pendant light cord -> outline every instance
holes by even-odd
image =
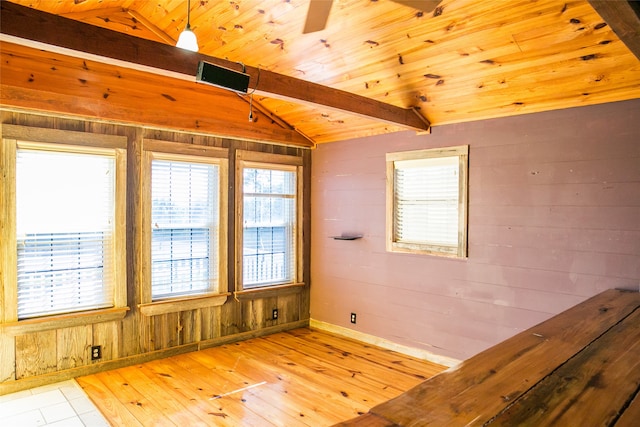
[[[260,78],[260,68],[258,65],[258,73],[256,81],[256,84],[253,89],[249,95],[249,106],[250,104],[249,121],[253,123],[253,95],[257,88],[259,84]],[[243,66],[243,72],[244,70],[244,64]]]
[[[190,29],[190,0],[186,0],[188,1],[188,9],[187,20],[187,24],[186,28],[189,29]]]

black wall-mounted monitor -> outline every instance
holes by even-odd
[[[236,71],[213,64],[202,61],[200,61],[195,81],[209,84],[218,87],[234,91],[240,93],[247,94],[250,76],[248,74]]]

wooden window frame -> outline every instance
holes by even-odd
[[[303,278],[303,259],[302,255],[303,241],[302,225],[303,213],[303,157],[249,151],[243,150],[236,150],[235,181],[235,259],[235,297],[240,299],[261,297],[267,295],[291,292],[296,292],[304,287]],[[277,170],[283,167],[295,167],[296,179],[296,205],[294,257],[295,263],[294,280],[289,283],[274,284],[243,289],[243,215],[244,193],[243,188],[244,168],[269,168]]]
[[[0,248],[2,264],[0,268],[0,303],[3,308],[0,318],[3,332],[14,335],[123,319],[129,309],[127,305],[126,248],[126,158],[127,136],[110,135],[2,124],[2,145],[0,149],[0,166],[4,173],[0,174]],[[48,151],[63,151],[80,153],[107,152],[114,154],[116,175],[115,182],[115,222],[113,252],[113,307],[37,317],[18,321],[17,269],[16,202],[16,167],[17,151],[19,147],[39,148]]]
[[[467,240],[468,218],[468,163],[469,145],[451,147],[418,150],[403,152],[387,153],[386,158],[386,249],[390,252],[424,254],[458,258],[467,258],[468,244]],[[437,158],[457,156],[459,169],[458,218],[458,238],[457,247],[453,248],[442,245],[398,242],[395,237],[394,225],[396,212],[394,197],[395,191],[395,174],[396,166],[395,162],[399,161]]]
[[[228,149],[222,148],[187,144],[149,139],[144,139],[142,152],[143,160],[141,182],[141,210],[143,221],[141,228],[141,268],[139,273],[140,281],[141,302],[138,307],[143,315],[150,316],[208,307],[219,306],[225,303],[229,295],[227,278],[228,264],[227,250],[228,246]],[[150,223],[152,202],[151,197],[151,166],[154,159],[182,161],[207,164],[214,164],[219,166],[219,233],[217,253],[218,263],[218,289],[212,292],[156,300],[152,299],[151,271],[151,240],[152,228]]]

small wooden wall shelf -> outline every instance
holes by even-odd
[[[337,240],[354,240],[362,238],[363,236],[359,234],[343,234],[339,236],[331,236],[332,239]]]

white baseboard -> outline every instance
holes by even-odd
[[[340,326],[320,321],[314,319],[310,319],[309,324],[310,328],[326,331],[331,333],[349,338],[396,352],[449,367],[457,366],[461,360],[435,354],[425,350],[402,345],[382,338]]]

